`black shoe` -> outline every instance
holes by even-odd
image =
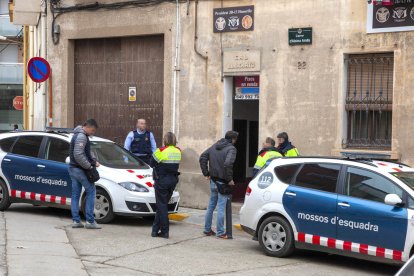
[[[162,234],[164,233],[159,233],[158,236],[159,237],[167,239],[169,239],[169,234],[168,233]]]
[[[155,232],[152,232],[151,235],[151,237],[158,237],[159,234]]]

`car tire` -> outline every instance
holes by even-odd
[[[262,222],[260,226],[258,235],[259,243],[266,255],[276,257],[286,257],[290,255],[294,250],[294,237],[293,232],[290,225],[283,217],[273,216],[266,219]]]
[[[0,211],[4,211],[8,209],[11,204],[11,201],[8,188],[6,184],[1,180],[0,181]]]
[[[97,223],[104,224],[110,223],[116,216],[113,211],[113,207],[109,194],[104,190],[100,188],[97,188],[96,191],[94,212],[95,220]],[[86,197],[83,197],[82,204],[82,209],[84,215],[85,213],[85,209]]]

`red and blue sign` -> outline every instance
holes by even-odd
[[[40,83],[45,81],[49,78],[51,71],[49,63],[43,58],[39,57],[34,57],[29,60],[28,65],[28,73],[31,79],[35,82]]]

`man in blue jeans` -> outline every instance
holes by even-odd
[[[232,186],[234,186],[233,175],[233,166],[238,152],[234,146],[238,137],[238,133],[234,131],[228,131],[223,139],[220,140],[201,154],[199,162],[203,175],[210,180],[210,188],[211,194],[205,218],[205,225],[204,234],[208,236],[216,235],[218,238],[227,239],[233,238],[227,234],[231,233],[230,229],[226,232],[224,228],[224,220],[227,201],[231,199]],[[217,234],[212,229],[212,223],[213,213],[217,206]]]
[[[70,161],[69,172],[72,182],[72,186],[71,209],[73,222],[72,227],[73,228],[102,229],[95,221],[94,216],[95,192],[96,194],[95,184],[89,181],[86,175],[85,171],[90,170],[101,165],[91,156],[90,142],[88,137],[94,135],[98,127],[96,121],[92,119],[88,119],[83,125],[76,127],[70,145]],[[81,222],[79,214],[79,203],[82,187],[84,187],[86,194],[85,213],[86,223],[85,227]]]

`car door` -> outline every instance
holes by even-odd
[[[407,209],[402,207],[391,206],[384,203],[385,196],[388,194],[397,194],[400,198],[404,198],[404,193],[402,189],[389,179],[382,175],[367,169],[352,167],[347,167],[344,179],[344,185],[343,194],[338,195],[337,228],[337,236],[339,240],[357,243],[364,245],[361,253],[377,255],[377,252],[368,252],[368,245],[378,247],[381,255],[385,254],[383,249],[403,250],[407,232]]]
[[[283,199],[283,206],[294,222],[298,232],[301,233],[316,235],[329,238],[336,238],[336,226],[330,222],[336,216],[337,194],[336,192],[341,165],[330,163],[305,163],[295,177],[292,185],[289,185],[284,194]]]
[[[39,160],[39,152],[43,140],[43,136],[37,135],[24,135],[18,137],[11,150],[3,159],[2,166],[2,170],[10,186],[12,196],[16,196],[16,191],[25,192],[36,192],[38,189],[36,183],[38,175],[37,164]],[[19,193],[19,197],[21,197],[21,193]]]
[[[56,198],[52,198],[51,202],[62,204],[66,204],[66,198],[71,198],[71,182],[68,170],[68,164],[65,163],[67,157],[69,156],[70,146],[69,142],[63,139],[51,137],[46,137],[46,140],[42,148],[41,155],[42,159],[38,160],[37,165],[39,181],[38,183],[42,188],[44,194],[60,197],[57,201]],[[65,198],[62,202],[60,198]]]

